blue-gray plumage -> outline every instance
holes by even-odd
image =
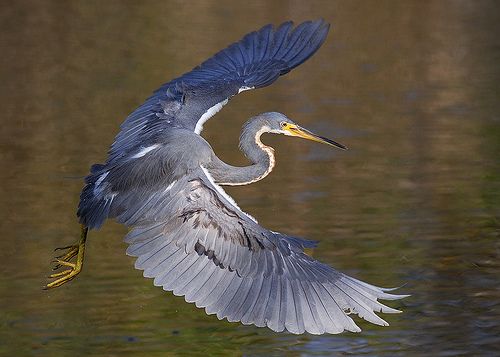
[[[223,50],[188,73],[164,85],[126,119],[110,150],[107,163],[94,165],[82,191],[78,214],[86,238],[86,230],[100,227],[106,219],[111,218],[133,228],[124,240],[130,245],[127,254],[137,257],[136,268],[144,271],[144,276],[154,278],[154,284],[180,296],[222,319],[268,327],[275,331],[308,332],[315,334],[361,331],[348,314],[354,313],[375,324],[388,325],[373,312],[399,312],[380,303],[378,299],[394,300],[405,296],[387,293],[390,289],[376,287],[347,276],[305,254],[303,249],[315,247],[315,242],[271,231],[260,226],[254,218],[243,212],[222,189],[221,185],[246,185],[262,179],[270,173],[275,163],[274,151],[260,141],[261,134],[270,133],[301,137],[345,149],[343,145],[307,131],[282,114],[273,112],[260,114],[250,119],[243,127],[239,147],[251,163],[246,167],[236,167],[225,163],[216,156],[210,145],[200,134],[203,123],[218,111],[233,96],[242,91],[266,86],[312,56],[325,40],[330,25],[321,20],[303,23],[293,29],[290,21],[274,29],[269,25],[247,35],[240,41]],[[70,266],[69,259],[81,251],[75,248],[60,259],[59,264]],[[69,277],[53,274],[57,280],[47,287],[60,286],[79,272]]]

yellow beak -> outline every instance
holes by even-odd
[[[339,143],[332,140],[315,134],[306,129],[294,124],[285,124],[287,125],[282,129],[289,134],[289,135],[306,139],[336,147],[347,151],[347,147]]]

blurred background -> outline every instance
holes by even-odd
[[[500,343],[500,3],[495,1],[96,1],[15,1],[0,4],[0,165],[0,355],[80,356],[249,355],[346,355],[496,355]],[[270,87],[241,94],[206,125],[203,134],[220,157],[233,164],[246,163],[236,146],[241,125],[253,114],[279,110],[306,127],[349,146],[348,152],[285,137],[264,137],[264,142],[276,148],[278,164],[271,175],[261,182],[245,187],[227,189],[241,207],[270,229],[322,241],[314,256],[346,273],[379,286],[403,286],[399,291],[413,296],[390,305],[403,310],[404,314],[385,316],[391,326],[383,328],[359,321],[363,333],[319,336],[286,334],[222,321],[156,287],[133,268],[133,259],[124,255],[126,229],[112,221],[89,236],[85,269],[76,280],[54,291],[43,291],[55,247],[73,243],[80,235],[75,213],[83,180],[91,164],[105,160],[107,150],[125,117],[161,84],[185,72],[234,41],[268,23],[278,24],[289,19],[297,22],[323,17],[333,25],[327,41],[314,57]]]

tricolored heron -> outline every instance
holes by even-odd
[[[377,299],[393,300],[405,297],[388,293],[389,289],[377,287],[350,277],[306,255],[303,249],[315,247],[315,242],[268,230],[259,225],[255,219],[241,210],[232,198],[223,191],[221,185],[245,185],[261,180],[271,172],[275,163],[274,150],[260,141],[263,133],[281,134],[308,139],[343,149],[343,145],[312,133],[296,124],[283,114],[272,112],[260,114],[248,120],[243,127],[239,147],[251,163],[246,167],[236,167],[225,163],[216,156],[209,143],[200,136],[204,123],[224,106],[231,97],[243,91],[266,86],[305,61],[317,51],[327,36],[329,25],[321,20],[305,22],[294,28],[291,22],[284,23],[275,29],[268,25],[224,49],[191,71],[162,86],[126,119],[110,150],[106,163],[93,165],[85,181],[78,210],[81,227],[81,240],[56,260],[56,269],[64,265],[70,269],[50,275],[53,280],[46,288],[58,287],[73,279],[82,269],[87,231],[101,226],[110,217],[132,228],[125,239],[129,246],[127,254],[138,257],[135,267],[144,271],[144,277],[154,278],[154,284],[179,296],[221,319],[268,327],[275,331],[287,330],[298,334],[306,332],[317,334],[361,331],[348,314],[354,313],[375,324],[388,325],[373,312],[395,313],[399,311],[382,304]]]

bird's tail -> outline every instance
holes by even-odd
[[[77,213],[81,224],[82,224],[89,228],[99,228],[109,216],[111,205],[115,196],[111,191],[110,184],[105,180],[109,172],[105,170],[106,166],[101,164],[95,164],[90,168],[91,173],[85,178],[85,186],[82,191],[80,197],[80,201]]]

